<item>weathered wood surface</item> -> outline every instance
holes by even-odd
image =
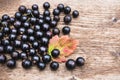
[[[6,13],[12,16],[17,9],[19,5],[25,5],[28,7],[35,3],[39,5],[41,13],[42,12],[43,12],[42,4],[46,1],[50,1],[51,6],[50,10],[51,10],[57,6],[57,4],[62,3],[71,6],[72,10],[76,9],[79,10],[80,14],[79,18],[73,20],[70,26],[72,30],[70,36],[79,40],[79,45],[77,49],[73,55],[69,57],[74,59],[79,56],[83,56],[86,60],[86,62],[85,66],[81,68],[77,67],[75,70],[71,71],[66,70],[64,63],[60,64],[60,66],[59,70],[55,71],[51,71],[47,65],[47,67],[44,71],[40,71],[35,67],[34,67],[30,70],[25,70],[22,68],[20,63],[18,63],[17,68],[13,70],[7,69],[8,68],[0,64],[0,80],[120,80],[120,0],[0,0],[0,17],[5,13]],[[61,28],[65,25],[64,24],[62,18],[63,18],[63,14],[61,14],[61,20],[59,23],[58,27]],[[115,17],[117,20],[116,22],[114,19]]]

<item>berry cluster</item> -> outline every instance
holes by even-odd
[[[69,6],[64,7],[64,5],[62,4],[58,4],[57,8],[54,9],[52,13],[53,14],[53,18],[50,16],[51,14],[49,10],[50,6],[51,5],[47,2],[46,1],[43,5],[44,11],[42,15],[39,11],[39,8],[37,4],[33,4],[32,7],[32,9],[26,7],[22,5],[18,8],[18,12],[15,13],[14,17],[10,17],[6,14],[4,14],[0,20],[0,59],[0,63],[2,64],[6,63],[7,67],[10,68],[15,68],[16,66],[16,61],[20,59],[22,60],[22,67],[26,69],[30,68],[33,65],[37,65],[39,69],[43,70],[46,66],[46,64],[50,62],[50,66],[52,70],[56,70],[60,67],[59,66],[58,62],[53,61],[51,62],[51,56],[56,59],[59,56],[60,52],[58,49],[54,49],[51,53],[51,55],[47,54],[48,47],[49,41],[53,36],[61,34],[59,28],[56,27],[58,22],[60,21],[60,16],[59,18],[60,13],[64,13],[65,15],[64,19],[63,19],[65,24],[69,24],[73,18],[71,17],[76,18],[79,16],[79,12],[76,10],[75,9],[72,13],[72,16],[70,15],[71,9]],[[66,62],[66,67],[69,69],[73,69],[75,66],[75,64],[81,66],[83,65],[85,60],[82,58],[80,57],[75,61],[71,59]],[[70,27],[68,26],[66,26],[62,28],[62,32],[65,36],[66,35],[70,33]],[[7,55],[10,57],[8,60],[6,55]]]

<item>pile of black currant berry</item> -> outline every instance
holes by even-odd
[[[45,69],[47,63],[48,64],[50,61],[50,67],[52,70],[56,70],[60,67],[59,66],[58,62],[52,61],[51,60],[51,56],[47,54],[48,47],[49,41],[53,36],[61,34],[59,28],[56,27],[58,22],[60,21],[60,16],[59,18],[60,13],[64,13],[65,15],[64,19],[63,19],[65,24],[69,24],[73,18],[71,17],[76,18],[79,16],[79,12],[76,10],[75,9],[72,13],[72,16],[70,15],[71,9],[69,6],[65,6],[65,8],[63,4],[58,4],[57,8],[54,9],[52,15],[53,13],[53,17],[50,16],[51,14],[49,10],[50,6],[51,5],[47,2],[46,1],[43,5],[44,10],[43,14],[40,13],[39,8],[37,4],[33,4],[32,7],[32,9],[26,7],[22,5],[18,8],[18,12],[15,13],[14,17],[10,17],[6,14],[4,14],[0,20],[0,63],[2,64],[6,63],[7,67],[12,69],[16,67],[16,62],[21,59],[22,61],[22,67],[26,69],[31,68],[33,64],[34,65],[38,65],[36,66],[41,70]],[[66,67],[69,69],[74,69],[76,64],[80,66],[84,65],[85,60],[81,57],[78,57],[76,61],[69,59],[66,63]],[[65,26],[64,28],[63,26],[62,32],[65,36],[66,35],[70,33],[70,28],[69,26]],[[60,53],[59,50],[55,49],[52,52],[52,56],[57,58]]]

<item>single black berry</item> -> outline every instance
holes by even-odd
[[[62,28],[62,31],[64,35],[69,34],[71,30],[70,31],[70,27],[66,26]]]
[[[83,66],[85,63],[85,59],[82,57],[78,57],[76,60],[76,65],[81,66]]]
[[[76,18],[79,16],[79,12],[76,10],[75,9],[72,13],[72,15],[75,19]]]
[[[52,57],[56,58],[60,55],[60,51],[57,49],[53,49],[51,53]]]
[[[5,55],[1,54],[0,55],[0,63],[3,64],[6,62],[7,58]]]
[[[48,63],[51,61],[51,56],[47,54],[46,54],[42,56],[42,61],[47,64]]]
[[[42,62],[38,62],[37,66],[40,70],[44,70],[46,66],[46,64]]]
[[[24,59],[26,60],[23,60],[22,65],[23,68],[27,69],[31,68],[32,64],[32,61],[28,59]]]
[[[60,30],[57,28],[53,28],[52,33],[54,35],[59,35],[60,34]]]
[[[64,22],[65,24],[69,24],[71,22],[72,18],[70,15],[66,15],[64,18]]]
[[[58,4],[57,9],[58,9],[62,12],[64,9],[64,5],[62,4]]]
[[[18,60],[20,56],[19,52],[18,51],[14,51],[10,53],[12,59]]]
[[[26,13],[26,7],[23,5],[21,5],[18,9],[20,13]]]
[[[38,5],[37,4],[33,4],[32,7],[33,10],[38,10]]]
[[[69,14],[71,12],[71,8],[68,6],[67,5],[64,9],[64,13],[67,14]]]
[[[12,69],[16,67],[16,61],[13,59],[9,59],[6,64],[8,68],[11,68]]]
[[[50,6],[49,2],[45,2],[43,5],[44,9],[49,9],[50,7]]]
[[[40,57],[38,55],[34,55],[32,58],[32,62],[35,64],[39,62],[40,62]]]
[[[72,70],[76,67],[76,64],[74,60],[72,59],[68,59],[70,60],[67,60],[66,64],[65,64],[67,69]]]
[[[53,61],[52,63],[51,61],[50,68],[53,70],[57,70],[59,67],[59,63],[55,61]]]

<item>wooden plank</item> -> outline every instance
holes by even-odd
[[[25,5],[30,8],[32,4],[38,4],[40,8],[41,14],[43,11],[42,5],[45,1],[49,1],[51,5],[51,9],[50,7],[51,13],[53,9],[54,8],[60,3],[71,6],[72,10],[72,11],[76,9],[80,12],[80,14],[79,18],[75,19],[71,22],[70,26],[72,30],[70,36],[79,40],[79,45],[77,49],[72,56],[68,57],[74,59],[80,56],[84,57],[86,59],[86,63],[84,67],[80,68],[78,66],[75,70],[71,71],[66,70],[64,63],[60,64],[60,66],[59,70],[55,71],[56,72],[50,70],[48,65],[46,69],[44,71],[40,71],[35,67],[34,67],[30,70],[25,70],[21,67],[21,63],[19,61],[17,68],[13,70],[8,69],[4,66],[0,64],[0,80],[120,80],[120,30],[120,25],[119,27],[120,21],[120,0],[56,0],[7,0],[0,0],[0,17],[4,14],[6,13],[12,16],[13,16],[15,12],[20,5]],[[64,26],[63,19],[61,19],[58,26],[60,29]],[[61,14],[61,18],[63,18],[64,14]],[[118,19],[115,23],[114,18]]]

